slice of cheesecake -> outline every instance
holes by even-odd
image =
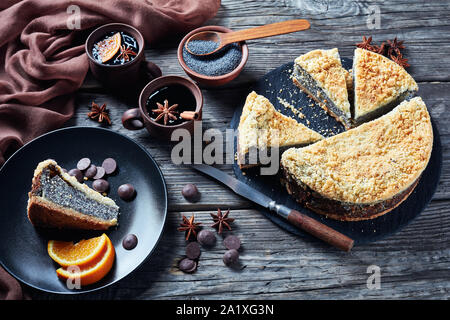
[[[337,220],[352,221],[371,219],[389,212],[405,200],[414,189],[429,160],[433,144],[433,132],[429,114],[425,105],[420,96],[409,101],[405,101],[384,116],[355,128],[305,147],[289,149],[282,154],[281,165],[283,175],[282,180],[288,191],[297,201],[316,212]]]
[[[270,148],[277,148],[282,151],[290,147],[297,146],[304,146],[323,139],[323,136],[295,120],[276,111],[274,107],[267,98],[253,91],[248,95],[243,109],[238,128],[237,161],[241,169],[257,166],[261,164],[258,155],[260,150],[266,150],[270,154]],[[251,154],[256,156],[251,158]]]
[[[103,196],[86,185],[80,183],[73,177],[66,173],[52,160],[46,160],[38,164],[35,170],[28,202],[28,218],[34,226],[42,227],[68,229],[105,230],[112,226],[116,226],[119,213],[119,208],[112,199]]]
[[[293,75],[293,82],[313,99],[332,116],[342,123],[348,130],[351,126],[351,113],[348,92],[348,84],[351,84],[349,72],[342,67],[338,49],[336,48],[329,50],[315,50],[302,55],[295,59]]]
[[[364,122],[369,121],[391,110],[404,100],[411,98],[418,89],[417,83],[408,73],[405,69],[393,61],[381,55],[361,48],[357,48],[354,53],[353,69],[354,85],[354,124],[358,125]]]

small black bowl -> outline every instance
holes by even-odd
[[[85,44],[85,50],[89,60],[89,66],[92,73],[96,79],[106,86],[112,88],[118,88],[132,86],[138,82],[140,75],[140,70],[142,62],[145,60],[144,51],[145,42],[141,33],[135,28],[129,25],[121,23],[111,23],[102,26],[93,31],[88,37]],[[136,39],[139,46],[138,52],[134,59],[121,65],[114,65],[102,64],[95,59],[93,55],[93,46],[104,37],[111,32],[123,32],[129,34]]]

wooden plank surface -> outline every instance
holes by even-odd
[[[295,0],[275,1],[225,0],[216,18],[207,23],[239,29],[295,18],[308,18],[313,26],[309,31],[271,38],[249,41],[250,57],[245,69],[238,79],[221,88],[202,88],[205,99],[203,127],[224,131],[229,125],[234,109],[242,102],[252,82],[271,70],[312,49],[338,47],[343,57],[351,57],[354,45],[364,35],[373,35],[375,43],[397,36],[406,40],[407,56],[413,66],[409,71],[419,83],[420,92],[437,124],[442,142],[444,163],[440,184],[431,204],[415,221],[396,234],[376,243],[356,247],[350,254],[341,253],[309,237],[298,238],[282,230],[263,217],[253,205],[223,187],[183,166],[174,165],[170,159],[171,145],[149,137],[145,131],[130,132],[122,127],[120,121],[121,114],[129,108],[136,107],[136,101],[125,101],[102,89],[90,75],[76,97],[77,113],[67,125],[98,126],[86,117],[91,101],[108,104],[113,121],[111,129],[129,136],[145,146],[160,165],[167,181],[169,196],[169,208],[168,221],[161,241],[152,257],[135,272],[112,287],[79,297],[61,297],[30,290],[34,299],[103,299],[234,299],[327,299],[418,298],[433,299],[450,297],[450,243],[448,235],[450,228],[450,102],[450,25],[450,3],[442,1],[400,1],[385,3],[374,1],[303,1]],[[185,242],[181,233],[175,231],[182,215],[194,215],[206,225],[210,223],[209,214],[218,208],[231,209],[231,215],[237,218],[233,233],[241,237],[243,244],[240,268],[231,269],[224,266],[221,259],[225,250],[220,240],[213,249],[202,251],[198,272],[189,276],[175,269],[176,261],[184,255]],[[185,75],[176,60],[176,48],[180,37],[172,37],[146,49],[146,58],[158,64],[165,74]],[[181,188],[187,183],[196,183],[202,194],[201,201],[195,204],[187,203],[181,195]],[[368,277],[367,268],[370,264],[381,267],[381,289],[368,290],[366,283]],[[380,28],[368,30],[367,17],[374,5],[379,7],[380,13]],[[231,166],[222,166],[224,170],[231,173]]]

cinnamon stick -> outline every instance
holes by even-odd
[[[197,112],[193,111],[185,111],[180,114],[180,117],[185,120],[195,120],[199,119],[199,114]]]

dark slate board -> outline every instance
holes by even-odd
[[[315,213],[303,207],[292,198],[281,185],[277,176],[258,176],[259,171],[247,171],[244,176],[237,163],[232,166],[237,178],[274,199],[278,203],[282,204],[306,214],[337,230],[354,239],[356,244],[362,244],[372,242],[392,234],[408,224],[423,211],[432,198],[438,184],[442,165],[442,154],[440,136],[436,126],[433,121],[434,141],[432,154],[429,163],[413,193],[398,207],[387,214],[371,220],[355,222],[343,222],[330,219]],[[293,118],[325,136],[331,136],[344,131],[344,127],[317,105],[304,93],[293,84],[290,75],[293,67],[293,63],[287,63],[267,74],[254,84],[251,89],[268,98],[278,111]],[[282,219],[265,209],[261,209],[261,213],[282,228],[301,237],[312,237],[297,229]],[[233,116],[230,127],[237,130],[246,96],[243,97],[241,105],[237,107]],[[279,98],[283,99],[293,106],[301,108],[300,112],[305,116],[301,118],[294,114],[291,110],[280,103]],[[342,58],[344,68],[350,69],[352,65],[352,59]]]

